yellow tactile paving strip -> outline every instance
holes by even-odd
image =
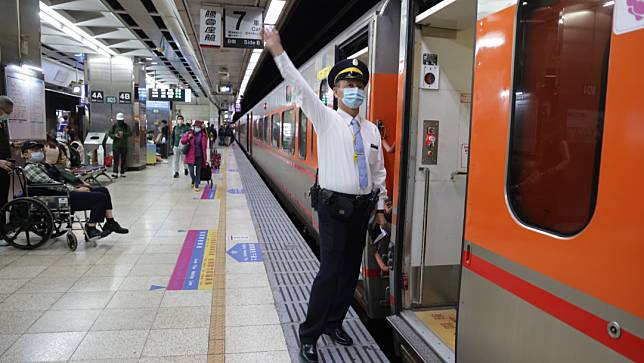
[[[416,315],[437,335],[439,336],[442,341],[446,344],[454,351],[455,349],[456,313],[456,309],[447,309],[443,310],[438,310],[416,311]]]
[[[225,238],[226,220],[226,193],[221,192],[220,197],[219,222],[217,236],[215,255],[213,295],[211,309],[211,319],[209,335],[208,354],[208,363],[224,363],[225,301],[225,284],[226,242]],[[221,175],[221,184],[218,193],[223,190],[226,190],[226,182],[225,167],[222,162],[220,169]]]

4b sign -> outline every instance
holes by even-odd
[[[262,20],[263,10],[258,8],[225,8],[224,38],[224,47],[239,48],[263,48],[263,44],[261,36]]]
[[[132,93],[130,92],[119,92],[118,103],[121,104],[131,104],[132,102]]]

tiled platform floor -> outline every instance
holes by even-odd
[[[225,361],[255,361],[270,362],[289,361],[263,263],[227,265],[225,269],[225,291],[218,285],[212,290],[180,291],[150,290],[152,285],[167,286],[188,229],[218,230],[221,199],[199,200],[200,194],[191,191],[188,176],[173,180],[168,164],[160,164],[138,172],[131,172],[109,186],[113,199],[116,219],[131,232],[127,235],[112,235],[98,242],[98,247],[86,247],[80,238],[78,251],[70,252],[62,238],[32,251],[23,251],[8,247],[0,247],[0,362],[60,362],[64,361],[103,362],[195,362],[222,361],[225,353]],[[254,232],[244,196],[227,195],[225,235],[242,231],[251,238]],[[213,291],[220,291],[219,298],[225,308],[225,331],[220,333],[225,339],[225,347],[209,351],[220,354],[208,356],[212,312],[214,308]],[[241,188],[239,176],[223,173],[215,175],[215,183],[222,184],[225,176],[229,188]],[[234,158],[229,150],[224,150],[224,163],[234,167]]]

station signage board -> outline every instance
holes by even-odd
[[[106,103],[111,104],[115,104],[117,103],[117,99],[116,96],[106,96],[105,99]]]
[[[185,102],[185,98],[186,94],[184,89],[148,89],[148,101],[166,101]]]
[[[132,102],[132,93],[130,92],[119,92],[118,101],[119,104],[131,104]]]
[[[221,47],[222,43],[222,20],[223,8],[219,7],[205,7],[200,10],[199,44],[203,47]]]
[[[226,7],[224,11],[224,28],[223,41],[224,47],[237,48],[255,48],[259,49],[263,48],[263,43],[261,33],[263,18],[263,9],[259,8],[246,8]]]
[[[104,93],[103,91],[93,90],[90,93],[90,102],[93,103],[104,103]]]

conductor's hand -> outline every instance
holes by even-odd
[[[80,192],[89,192],[90,190],[89,188],[84,186],[80,186],[80,187],[75,188],[75,191]]]
[[[11,172],[12,168],[12,164],[10,161],[4,160],[0,160],[0,169],[7,171],[7,172]]]
[[[265,48],[269,50],[273,57],[276,57],[282,54],[284,51],[278,31],[275,29],[270,29],[266,27],[263,27],[261,32],[263,39],[265,43]]]

